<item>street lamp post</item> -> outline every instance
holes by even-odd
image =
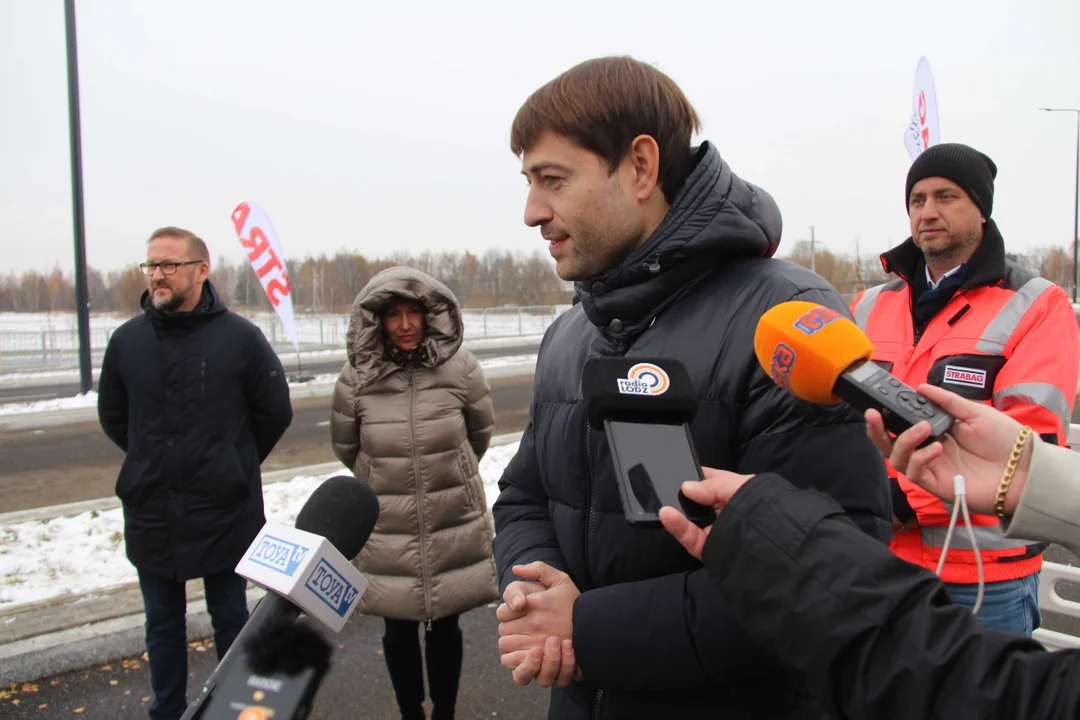
[[[1073,277],[1072,300],[1074,304],[1078,302],[1077,296],[1078,272],[1078,254],[1080,254],[1080,109],[1074,108],[1038,108],[1048,112],[1073,112],[1077,115],[1076,168],[1076,183],[1074,187],[1074,220],[1073,249]]]
[[[74,0],[64,0],[69,102],[69,122],[71,162],[72,201],[75,254],[75,304],[79,343],[80,392],[86,395],[92,388],[92,381],[88,286],[85,244],[84,215],[82,176],[81,135],[78,78],[78,62]]]

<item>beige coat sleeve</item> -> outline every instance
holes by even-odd
[[[1028,476],[1013,517],[1002,524],[1007,537],[1061,544],[1075,554],[1080,554],[1080,454],[1068,449],[1037,440],[1034,444]]]
[[[354,469],[357,457],[360,450],[360,421],[356,415],[355,398],[356,372],[347,361],[336,382],[332,397],[330,420],[330,431],[332,448],[335,455],[349,470]]]
[[[465,362],[466,374],[465,378],[466,404],[464,410],[468,439],[477,459],[482,458],[489,446],[494,427],[494,412],[490,389],[479,363],[471,353],[464,351],[466,355]]]

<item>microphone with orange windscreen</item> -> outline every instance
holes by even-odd
[[[755,332],[755,352],[762,367],[779,386],[800,398],[816,404],[833,404],[845,402],[862,412],[871,407],[881,412],[887,431],[898,434],[925,420],[932,427],[929,442],[938,439],[952,427],[953,418],[939,407],[893,376],[884,368],[871,360],[874,348],[867,336],[849,319],[837,311],[812,302],[790,301],[774,306],[762,315]]]

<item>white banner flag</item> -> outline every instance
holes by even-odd
[[[244,202],[237,206],[232,215],[235,231],[261,284],[284,327],[286,333],[298,353],[299,351],[290,286],[286,268],[283,260],[284,256],[279,239],[264,211],[254,203]]]
[[[913,97],[911,120],[904,137],[905,145],[912,161],[928,148],[940,142],[937,101],[933,80],[927,58],[921,57],[917,66]]]

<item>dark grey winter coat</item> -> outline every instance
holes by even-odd
[[[573,644],[585,680],[553,693],[550,718],[820,718],[822,710],[808,699],[801,678],[756,644],[740,626],[707,572],[661,529],[635,529],[624,519],[605,436],[588,428],[581,390],[582,367],[588,357],[603,355],[674,357],[685,363],[697,394],[698,410],[690,429],[702,465],[742,472],[781,471],[802,486],[818,488],[836,499],[863,531],[883,542],[889,537],[891,508],[883,460],[867,438],[862,416],[843,407],[822,408],[796,399],[776,386],[759,366],[752,345],[757,321],[768,308],[788,300],[811,300],[851,316],[843,300],[824,279],[792,263],[770,258],[779,242],[782,219],[769,195],[736,177],[708,142],[698,149],[693,170],[656,232],[620,266],[576,286],[580,301],[549,328],[539,351],[529,422],[518,451],[503,476],[494,512],[497,533],[494,545],[502,589],[515,578],[510,566],[540,560],[569,573],[583,594],[575,603]]]
[[[115,487],[123,506],[127,556],[142,571],[186,581],[234,567],[265,521],[260,466],[291,422],[292,410],[283,366],[260,330],[245,318],[229,311],[208,281],[198,305],[192,312],[166,315],[154,309],[146,292],[142,295],[143,314],[117,327],[107,346],[99,382],[98,414],[103,431],[126,455]]]

